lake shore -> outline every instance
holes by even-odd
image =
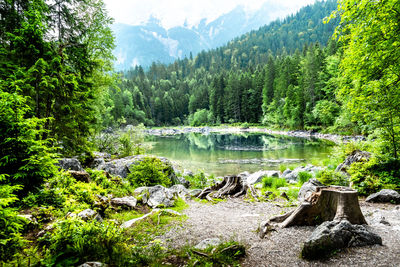
[[[175,135],[189,133],[202,133],[200,134],[217,133],[235,134],[246,133],[264,133],[274,135],[284,135],[294,137],[307,138],[311,139],[312,138],[331,141],[337,144],[345,143],[353,141],[364,141],[366,137],[362,136],[344,136],[336,134],[325,134],[312,131],[298,130],[294,131],[274,130],[266,128],[252,127],[245,128],[232,126],[209,127],[181,127],[154,129],[148,129],[144,131],[150,135],[156,135],[160,136],[169,135]]]

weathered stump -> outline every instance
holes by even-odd
[[[331,220],[340,221],[344,219],[353,224],[367,224],[367,223],[361,211],[359,204],[357,191],[351,190],[350,188],[340,187],[318,187],[312,195],[296,209],[284,215],[275,217],[270,219],[269,223],[279,223],[279,226],[283,228],[296,225],[316,225],[326,221],[333,221]]]
[[[222,181],[210,187],[206,188],[199,194],[198,198],[202,199],[206,199],[212,202],[212,198],[236,197],[239,197],[246,194],[249,189],[253,197],[257,197],[254,188],[250,185],[247,184],[246,179],[240,176],[225,176]]]

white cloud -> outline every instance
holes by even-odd
[[[249,9],[256,9],[266,2],[277,3],[285,7],[290,7],[294,12],[303,6],[314,2],[316,0],[144,0],[104,0],[111,16],[114,17],[116,22],[135,25],[145,22],[152,15],[160,19],[164,27],[169,28],[178,25],[182,25],[187,18],[189,25],[197,24],[203,17],[209,20],[213,20],[221,15],[230,11],[235,7],[240,4]]]

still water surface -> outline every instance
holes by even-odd
[[[221,176],[240,173],[244,171],[254,172],[260,170],[279,170],[279,164],[310,163],[316,160],[320,161],[327,158],[333,146],[321,140],[290,137],[286,136],[276,135],[248,133],[244,134],[226,134],[212,133],[207,135],[203,135],[198,133],[183,134],[170,136],[149,136],[148,140],[152,145],[151,154],[168,158],[183,169],[187,169],[196,172],[201,170],[208,174],[214,174],[217,176]]]

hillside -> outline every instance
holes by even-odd
[[[112,26],[116,39],[116,46],[114,53],[117,58],[115,65],[116,70],[127,70],[138,65],[145,67],[150,66],[152,62],[159,62],[165,64],[169,64],[180,58],[195,56],[201,51],[216,48],[225,44],[240,35],[260,27],[279,17],[285,16],[290,12],[288,9],[272,3],[265,3],[261,8],[255,11],[245,10],[244,6],[237,6],[236,8],[212,21],[208,21],[204,18],[198,25],[190,26],[186,25],[178,26],[168,29],[164,28],[161,23],[157,18],[151,17],[145,24],[133,26],[122,24],[116,24]]]

